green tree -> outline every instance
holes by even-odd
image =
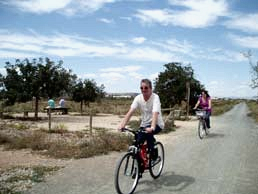
[[[67,92],[69,93],[71,88],[75,82],[77,77],[77,76],[71,73],[73,72],[62,67],[63,61],[59,61],[57,65],[52,61],[50,59],[46,58],[45,60],[45,64],[41,63],[43,62],[41,61],[37,64],[38,68],[38,74],[40,85],[41,95],[45,97],[57,97],[61,95],[62,93]]]
[[[2,105],[2,101],[4,98],[5,89],[4,82],[4,78],[2,74],[0,72],[0,105]],[[0,107],[0,111],[1,109],[3,107]]]
[[[182,100],[186,100],[186,89],[187,81],[190,85],[191,90],[190,97],[190,105],[193,105],[196,101],[201,91],[204,87],[201,85],[199,81],[194,78],[194,71],[191,66],[192,65],[183,66],[181,63],[175,62],[164,64],[165,70],[164,72],[160,72],[157,79],[156,79],[154,83],[155,87],[154,92],[158,93],[162,104],[163,108],[172,107],[177,104],[180,104]]]
[[[252,81],[252,88],[258,88],[258,62],[256,62],[256,64],[252,66],[253,73],[252,71],[253,74]]]
[[[80,80],[78,82],[74,87],[72,97],[74,101],[79,102],[80,102],[80,104],[81,114],[83,111],[83,104],[88,106],[89,108],[90,102],[94,102],[99,97],[104,97],[104,85],[100,85],[102,86],[98,87],[95,81],[93,80],[85,79],[84,81]]]
[[[251,67],[252,72],[251,70],[252,75],[251,82],[252,80],[251,86],[253,89],[256,88],[258,88],[258,60],[255,65],[252,59],[252,54],[251,50],[249,50],[245,53],[242,53],[244,57],[248,58],[249,63]]]
[[[41,97],[58,97],[62,91],[67,91],[68,93],[71,86],[76,78],[76,76],[71,73],[71,70],[67,70],[62,67],[62,61],[59,61],[57,65],[54,62],[47,58],[43,59],[39,57],[39,60],[33,59],[31,63],[28,59],[22,60],[24,61],[16,60],[15,65],[10,64],[12,63],[7,62],[5,67],[8,75],[4,79],[4,83],[6,90],[6,101],[8,105],[13,104],[17,101],[18,102],[24,102],[32,100],[32,98],[35,98],[35,118],[39,117],[38,116],[38,103]]]
[[[12,64],[8,62],[6,62],[6,67],[5,65],[7,75],[4,78],[4,85],[6,90],[4,95],[5,95],[6,102],[4,103],[7,105],[13,105],[21,92],[23,92],[20,86],[20,84],[23,81],[17,70],[17,66]],[[19,63],[19,60],[16,60],[16,63]]]

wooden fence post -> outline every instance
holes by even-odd
[[[89,122],[90,130],[90,134],[92,134],[92,113],[90,111],[90,118]]]
[[[51,108],[50,108],[47,110],[48,114],[48,120],[49,128],[49,132],[51,129]]]
[[[28,111],[24,111],[24,118],[28,118]]]

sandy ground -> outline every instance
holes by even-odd
[[[8,168],[14,166],[32,166],[36,165],[59,166],[65,166],[74,160],[73,159],[67,160],[55,159],[40,155],[34,154],[29,150],[21,150],[5,151],[0,145],[0,170]],[[52,127],[63,125],[68,130],[74,131],[81,130],[85,130],[89,129],[89,123],[90,119],[89,116],[71,116],[71,114],[67,115],[59,115],[53,114],[51,123]],[[124,116],[110,115],[104,115],[103,114],[94,116],[92,122],[93,128],[95,127],[104,128],[115,131],[122,120]],[[197,123],[195,119],[188,121],[175,121],[177,131],[172,133],[159,135],[158,138],[163,142],[168,142],[171,140],[171,136],[175,136],[184,134],[192,128],[195,128]],[[39,117],[44,118],[41,122],[19,121],[25,124],[29,125],[34,129],[44,128],[48,129],[48,121],[46,113],[40,113]],[[136,120],[140,118],[137,117],[132,117],[132,120]],[[32,112],[29,116],[33,116]]]

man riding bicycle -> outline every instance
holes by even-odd
[[[126,125],[130,119],[132,115],[137,108],[139,108],[141,112],[141,121],[140,128],[145,129],[146,133],[144,132],[139,133],[138,140],[138,141],[143,143],[146,139],[147,141],[148,149],[152,151],[154,150],[154,144],[155,140],[154,135],[155,134],[159,133],[164,127],[164,122],[162,118],[161,109],[161,105],[160,100],[158,95],[152,92],[152,84],[150,80],[148,79],[142,79],[140,84],[141,94],[137,95],[134,99],[129,110],[125,116],[119,127],[119,130],[123,129]],[[150,153],[153,155],[153,152]]]

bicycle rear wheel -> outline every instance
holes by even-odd
[[[204,121],[204,126],[206,137],[208,135],[210,131],[209,131],[208,127],[207,129],[206,121]]]
[[[156,141],[155,146],[158,152],[156,158],[154,159],[150,157],[149,164],[149,169],[151,176],[155,179],[159,177],[163,169],[164,165],[164,156],[165,158],[164,152],[164,148],[161,142],[157,142]]]
[[[200,139],[204,139],[203,138],[205,134],[205,121],[201,119],[199,120],[198,129],[198,134]]]
[[[129,152],[130,153],[127,153],[118,161],[115,172],[115,186],[117,193],[122,194],[132,194],[134,191],[138,183],[139,177],[139,166],[138,161],[135,157],[134,154]]]

